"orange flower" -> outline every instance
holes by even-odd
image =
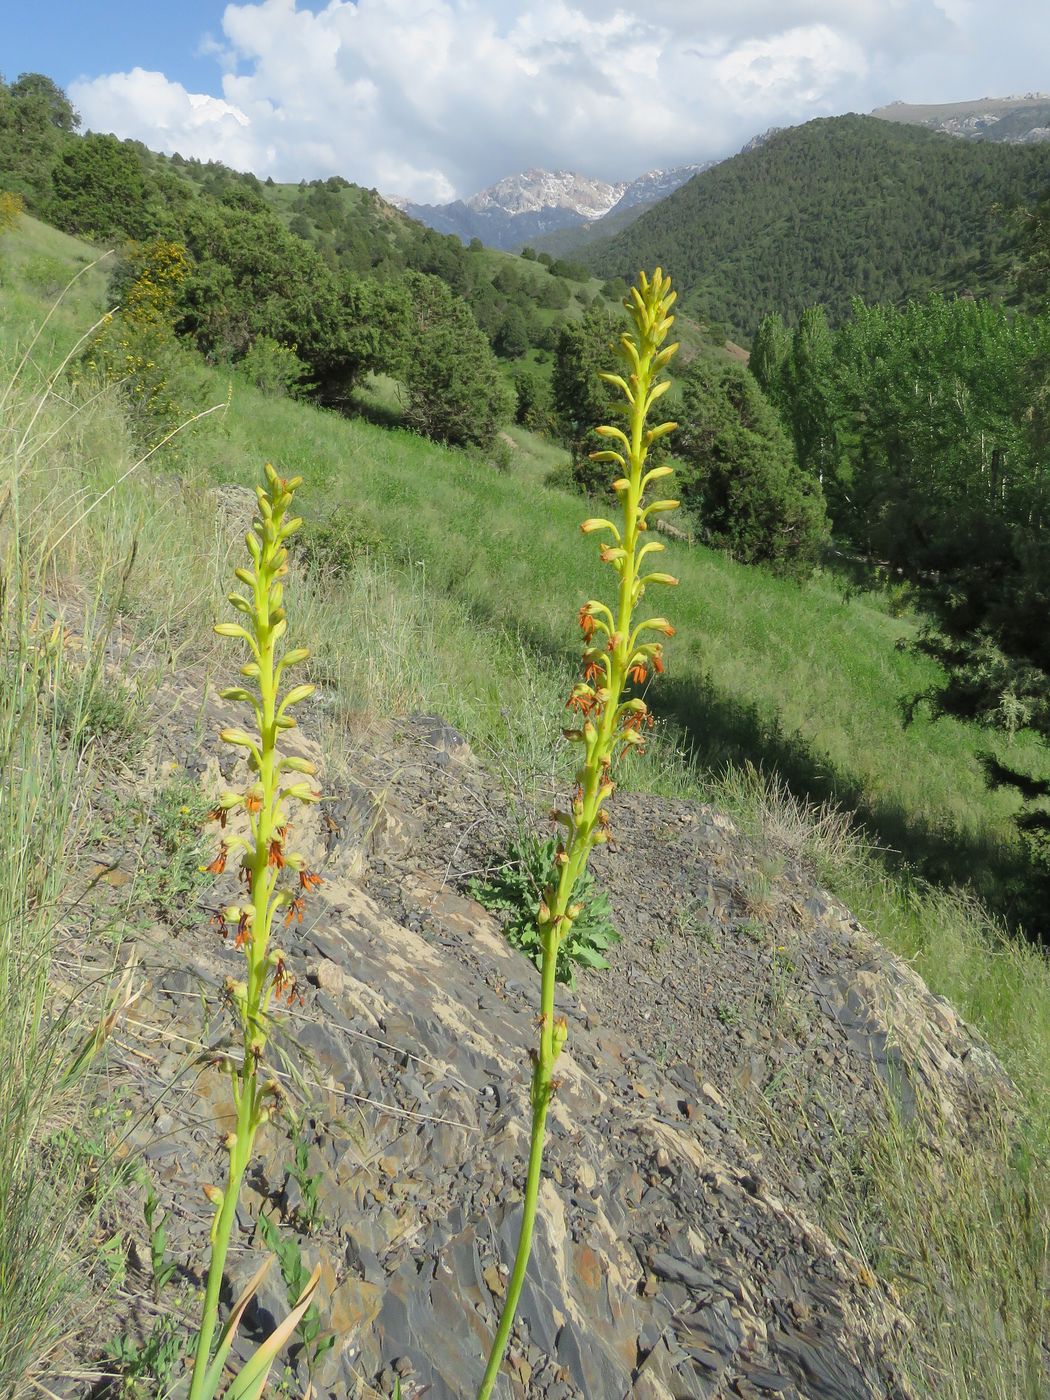
[[[566,707],[578,710],[582,716],[586,717],[598,712],[600,707],[595,695],[584,692],[572,694],[567,702]]]
[[[211,915],[209,921],[209,925],[217,930],[225,939],[227,931],[226,926],[226,921],[223,915],[220,911],[214,911]]]
[[[218,821],[221,829],[225,829],[228,817],[228,809],[222,806],[216,806],[207,813],[207,820],[212,821]]]
[[[256,814],[261,810],[262,804],[261,794],[253,793],[248,795],[245,799],[244,805],[246,810],[249,814]]]
[[[587,662],[584,668],[583,677],[584,681],[588,683],[599,683],[604,681],[604,671],[597,661],[592,660]]]
[[[301,896],[297,896],[290,903],[284,919],[284,927],[290,926],[293,920],[301,924],[303,920],[305,908],[305,901]]]
[[[249,917],[247,910],[242,910],[238,923],[237,930],[237,935],[235,941],[235,947],[240,948],[244,947],[248,942],[251,935],[251,929]]]
[[[220,874],[224,872],[226,866],[228,851],[224,843],[220,848],[218,854],[211,863],[204,868],[207,873]]]
[[[655,652],[652,658],[652,662],[654,669],[657,674],[664,674],[664,666],[661,652]]]
[[[284,868],[286,864],[283,848],[283,829],[279,829],[273,836],[269,843],[267,863],[280,869]]]
[[[309,892],[319,887],[323,882],[322,877],[316,873],[304,868],[298,872],[300,889]]]
[[[594,618],[589,611],[589,604],[584,604],[580,609],[578,615],[579,626],[583,632],[584,638],[589,640],[594,633],[596,624]]]
[[[643,685],[647,678],[647,671],[646,666],[641,662],[630,667],[628,671],[628,678],[637,685]]]
[[[644,722],[650,729],[653,725],[653,715],[647,710],[632,710],[623,716],[622,724],[623,730],[633,730],[640,733]]]
[[[273,984],[274,993],[280,1000],[282,996],[290,1007],[295,1000],[297,993],[297,981],[287,970],[283,958],[279,958],[274,971]],[[299,996],[300,1004],[304,999]]]

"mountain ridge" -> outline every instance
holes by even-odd
[[[471,196],[440,205],[418,204],[404,197],[387,196],[387,200],[405,214],[442,233],[456,234],[465,243],[476,237],[489,246],[506,250],[516,249],[533,238],[596,221],[611,213],[622,212],[663,199],[712,162],[648,171],[633,180],[609,182],[566,170],[549,171],[536,166],[506,177]]]
[[[695,177],[615,236],[580,249],[573,255],[600,278],[630,277],[638,266],[673,267],[687,310],[709,324],[722,323],[734,339],[750,338],[763,316],[774,311],[794,322],[806,305],[824,304],[833,320],[846,316],[852,296],[896,302],[934,290],[1004,296],[1010,289],[1011,232],[1008,211],[1035,203],[1050,185],[1050,145],[959,140],[915,126],[856,114],[818,120],[772,134],[762,143]]]
[[[870,115],[881,120],[922,127],[970,140],[982,140],[1007,144],[1030,144],[1050,140],[1050,93],[1032,92],[1021,95],[999,98],[987,97],[954,103],[927,104],[909,103],[899,100],[873,110]]]

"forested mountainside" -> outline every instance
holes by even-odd
[[[763,316],[775,311],[793,323],[806,305],[822,302],[834,322],[844,318],[852,298],[896,302],[934,290],[1004,296],[1009,289],[1011,231],[1008,210],[1033,203],[1050,184],[1050,145],[1019,146],[970,142],[870,117],[850,115],[818,120],[777,133],[757,149],[747,151],[702,173],[607,242],[581,250],[577,255],[601,277],[630,276],[635,268],[659,263],[674,268],[688,308],[709,322],[722,323],[734,335],[750,338]]]

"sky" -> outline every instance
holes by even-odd
[[[210,159],[286,182],[332,175],[423,203],[466,197],[507,175],[532,167],[568,169],[609,181],[729,154],[767,128],[850,111],[864,112],[891,101],[941,102],[1050,89],[1050,29],[1043,0],[652,0],[629,6],[613,0],[271,0],[225,5],[207,0],[40,0],[36,6],[0,0],[0,71],[10,80],[23,71],[45,72],[69,92],[87,128],[138,139],[157,150]]]

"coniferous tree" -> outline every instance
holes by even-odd
[[[449,444],[489,446],[511,411],[511,395],[502,378],[489,345],[466,304],[436,277],[411,272],[406,279],[411,308],[402,353],[402,377],[408,391],[407,424],[426,435]]]
[[[728,550],[741,561],[767,564],[782,572],[803,575],[815,565],[828,532],[823,498],[818,483],[796,463],[790,439],[750,373],[733,362],[696,357],[686,374],[675,451],[687,463],[678,473],[682,503],[691,510],[711,545]]]

